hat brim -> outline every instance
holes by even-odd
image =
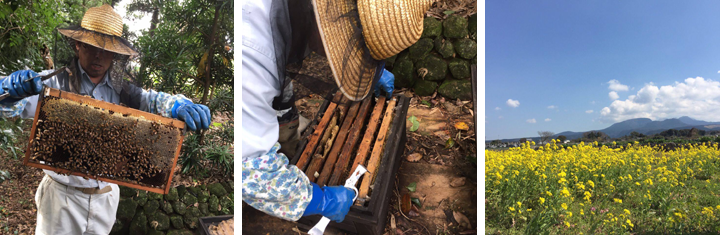
[[[139,53],[124,39],[120,37],[108,35],[92,31],[81,29],[67,29],[58,29],[59,32],[65,36],[73,39],[74,40],[82,42],[104,50],[113,52],[119,54],[131,56],[137,56]]]
[[[359,26],[360,21],[356,14],[351,14],[358,9],[355,2],[351,0],[312,0],[317,24],[328,61],[334,76],[335,81],[342,93],[349,99],[353,101],[363,100],[371,92],[378,69],[381,62],[372,58],[363,38],[361,30]]]

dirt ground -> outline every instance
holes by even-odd
[[[406,120],[407,140],[399,169],[395,179],[395,187],[386,219],[385,234],[475,234],[477,222],[477,177],[475,124],[471,101],[448,100],[438,95],[423,97],[415,96],[411,91],[399,90],[395,92],[411,97],[407,117],[415,116],[420,125],[416,131],[409,131],[413,124]],[[324,58],[312,54],[302,67],[298,65],[289,68],[291,73],[301,74],[293,82],[297,108],[303,116],[310,118],[314,117],[328,92],[332,91],[335,85]],[[242,234],[306,234],[304,229],[299,229],[297,223],[283,220],[263,213],[243,203],[243,210]],[[410,199],[417,199],[420,205],[414,204],[408,213],[404,213],[400,210],[404,194],[408,194]],[[346,234],[345,232],[329,227],[325,234]],[[451,137],[453,141],[452,146],[447,142]]]

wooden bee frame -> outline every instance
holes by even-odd
[[[24,165],[42,169],[50,170],[60,174],[68,174],[103,181],[134,188],[162,194],[167,194],[169,191],[184,137],[183,133],[186,124],[182,121],[118,105],[69,92],[65,92],[57,89],[45,87],[41,93],[39,98],[27,148],[23,162]],[[95,175],[91,175],[80,172],[77,172],[42,163],[32,159],[33,153],[33,145],[38,134],[38,127],[44,102],[50,102],[51,99],[58,99],[71,101],[100,110],[107,111],[104,115],[111,116],[116,115],[114,118],[130,117],[139,120],[147,121],[154,125],[171,130],[165,133],[178,137],[167,141],[168,146],[172,146],[173,149],[166,149],[165,156],[171,156],[172,160],[164,159],[165,163],[173,162],[171,165],[166,164],[159,182],[164,184],[153,187],[143,185],[138,182],[128,182],[121,179],[116,179]],[[118,169],[125,167],[127,168],[127,165],[115,166]],[[153,147],[157,148],[157,144],[152,141]],[[106,133],[110,136],[118,133]],[[59,132],[68,130],[57,130]],[[177,147],[173,147],[176,143]]]

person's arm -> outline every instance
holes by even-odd
[[[59,87],[56,76],[42,82],[39,77],[29,82],[24,82],[24,80],[41,75],[46,75],[54,71],[51,70],[42,71],[38,74],[30,70],[19,70],[4,78],[0,79],[0,94],[10,93],[10,96],[1,101],[0,102],[0,117],[11,117],[34,118],[36,108],[38,100],[38,95],[41,90],[43,84],[50,87],[55,88]]]
[[[174,118],[182,120],[186,122],[188,129],[192,130],[203,129],[208,129],[211,121],[212,121],[210,111],[207,106],[199,104],[194,104],[192,101],[181,94],[173,95],[163,92],[156,91],[151,89],[145,90],[134,85],[130,84],[125,84],[120,95],[121,103],[143,111],[161,115],[161,116]]]

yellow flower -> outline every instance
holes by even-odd
[[[626,222],[630,227],[634,227],[634,223],[633,225],[632,222],[628,219],[627,218]]]
[[[546,194],[549,196],[553,196],[553,195],[550,191],[546,191]],[[719,207],[720,209],[720,206]]]
[[[517,203],[519,208],[520,207],[522,206],[522,203],[518,201]]]
[[[527,211],[530,212],[533,210],[530,208],[528,208]]]
[[[515,211],[515,208],[513,207],[509,207],[509,211]]]
[[[614,198],[614,200],[613,198],[614,202],[618,203],[622,203],[622,200],[620,199]]]
[[[570,195],[570,194],[567,188],[563,188],[563,190],[561,192],[562,195],[566,197],[569,197]]]
[[[569,222],[565,221],[564,223],[567,227],[571,227],[570,226]]]
[[[580,209],[580,215],[584,215],[584,213],[583,209]]]
[[[587,182],[589,186],[591,186],[593,189],[595,185],[593,181],[589,180],[587,181],[589,182]]]
[[[572,212],[569,211],[567,212],[568,218],[571,217],[572,217]]]
[[[543,197],[541,197],[539,198],[540,204],[544,204],[545,200]]]
[[[566,175],[567,174],[563,171],[557,175],[560,177],[565,177]]]
[[[566,203],[562,203],[561,206],[563,209],[567,210],[568,207]]]
[[[624,209],[624,212],[629,215],[632,213],[627,209]]]

